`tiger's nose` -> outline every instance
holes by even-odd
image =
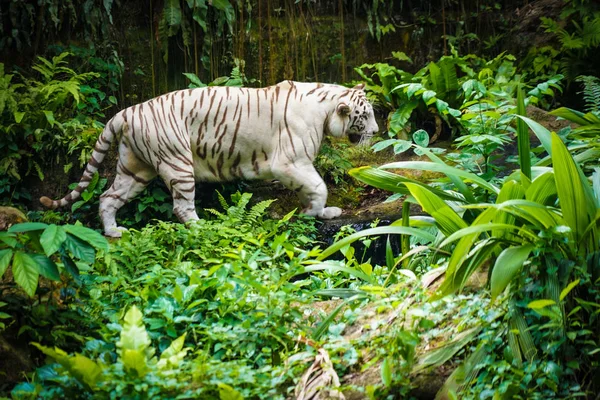
[[[375,123],[372,127],[371,125],[371,129],[368,130],[367,133],[368,134],[372,136],[378,133],[379,129],[378,125]]]

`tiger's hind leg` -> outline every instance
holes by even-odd
[[[186,163],[182,163],[182,158],[175,160],[167,160],[161,164],[161,168],[159,174],[171,192],[173,200],[173,211],[181,223],[186,223],[190,221],[194,221],[199,219],[195,207],[195,183],[193,166],[192,161]],[[183,157],[188,160],[192,160],[191,151],[189,155],[179,154]],[[174,164],[178,168],[172,168]]]
[[[101,195],[99,211],[104,228],[105,235],[111,237],[121,237],[121,232],[126,228],[118,227],[116,223],[116,216],[117,212],[121,207],[140,193],[150,182],[156,175],[154,168],[142,161],[122,142],[119,148],[119,160],[117,166],[117,174],[113,183],[109,189]]]

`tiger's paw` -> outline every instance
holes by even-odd
[[[342,209],[338,207],[327,207],[322,210],[322,212],[317,216],[321,219],[332,219],[338,217],[342,214]]]
[[[107,229],[104,234],[107,237],[115,238],[119,238],[122,237],[122,232],[127,230],[127,228],[118,226],[120,227],[115,227]]]

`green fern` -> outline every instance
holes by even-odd
[[[600,45],[600,16],[598,16],[592,19],[588,17],[583,18],[582,27],[574,21],[573,23],[577,28],[578,33],[581,37],[584,43],[587,48],[591,48],[596,47]]]
[[[204,210],[209,213],[214,215],[220,219],[223,220],[227,219],[227,215],[224,214],[216,210],[211,208],[208,208]]]
[[[227,212],[225,213],[212,209],[205,209],[205,211],[215,216],[223,221],[227,221],[232,222],[239,226],[244,225],[255,225],[264,215],[266,209],[276,200],[272,199],[262,201],[252,206],[248,211],[247,207],[252,197],[252,193],[243,193],[237,192],[231,195],[231,204],[230,206],[220,192],[216,191],[221,207]]]
[[[597,115],[600,114],[600,78],[594,76],[590,76],[582,75],[577,78],[576,81],[581,82],[583,86],[583,91],[581,92],[585,101],[585,106],[586,112],[591,112]]]
[[[238,192],[232,196],[232,200],[235,204],[227,210],[229,217],[237,219],[243,222],[247,214],[246,208],[252,196],[252,193],[245,193],[241,194]]]
[[[246,220],[251,224],[256,224],[264,215],[266,210],[269,206],[277,200],[275,199],[265,200],[260,202],[253,206],[247,214]]]
[[[228,203],[221,193],[218,191],[217,190],[217,194],[219,202],[221,206],[224,210],[227,210],[229,208],[229,204]]]
[[[4,65],[3,63],[0,63],[0,116],[6,108],[11,113],[17,112],[17,94],[15,93],[17,89],[24,85],[12,83],[13,74],[5,74]]]

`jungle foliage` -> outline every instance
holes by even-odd
[[[36,366],[16,378],[10,370],[0,371],[0,394],[17,399],[107,398],[306,399],[318,393],[333,397],[349,393],[366,398],[413,398],[420,374],[452,369],[437,396],[464,399],[544,399],[589,398],[600,391],[600,232],[600,82],[593,67],[598,56],[600,11],[595,1],[562,0],[554,17],[535,18],[534,28],[553,39],[542,45],[508,51],[518,23],[505,11],[535,6],[516,1],[446,1],[405,2],[383,1],[200,0],[135,2],[45,0],[36,2],[8,1],[0,10],[0,53],[20,55],[0,64],[0,203],[31,209],[31,185],[82,169],[106,120],[120,107],[170,89],[211,85],[258,86],[286,78],[351,82],[355,77],[366,83],[368,96],[386,118],[384,134],[370,148],[388,160],[381,166],[362,166],[368,146],[352,148],[334,141],[326,142],[315,163],[327,181],[351,198],[364,198],[376,188],[391,195],[386,201],[403,217],[384,227],[374,220],[367,230],[342,227],[329,247],[321,243],[315,220],[291,212],[273,216],[274,200],[253,201],[252,195],[227,187],[214,194],[215,207],[203,210],[202,219],[187,226],[172,222],[170,196],[164,185],[156,181],[121,213],[128,229],[120,240],[109,242],[97,232],[97,202],[109,179],[98,174],[67,212],[30,210],[27,221],[0,233],[0,350],[26,348]],[[128,63],[130,33],[114,21],[141,15],[149,62]],[[526,115],[535,106],[570,123],[555,133]],[[381,52],[372,60],[353,58],[362,45]],[[354,24],[368,34],[368,40],[348,33]],[[383,247],[384,257],[377,260],[371,251]],[[363,184],[352,185],[347,172]],[[428,43],[417,52],[413,43]],[[417,208],[426,215],[410,215]]]

